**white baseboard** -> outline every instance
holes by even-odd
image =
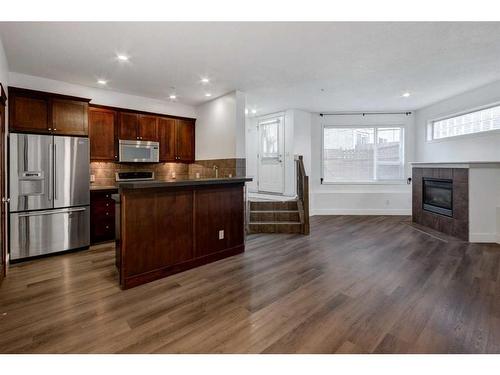
[[[310,212],[310,216],[321,215],[411,215],[411,209],[312,209]]]
[[[469,236],[469,242],[480,243],[500,243],[500,237],[495,233],[470,233]]]

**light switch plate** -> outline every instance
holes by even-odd
[[[95,182],[95,176],[96,175],[92,174],[90,176],[90,182]]]
[[[224,238],[224,230],[219,230],[219,240],[225,239]]]

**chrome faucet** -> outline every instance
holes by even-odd
[[[218,170],[219,168],[215,165],[213,165],[213,169],[215,172],[215,178],[218,178]]]

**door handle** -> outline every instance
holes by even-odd
[[[2,197],[2,201],[3,203],[7,203],[10,202],[10,198]]]
[[[29,212],[31,213],[18,214],[18,217],[26,217],[35,216],[50,215],[64,213],[70,213],[75,212],[84,211],[87,209],[84,207],[80,208],[65,209],[59,210],[41,211]]]
[[[54,191],[54,187],[53,174],[54,172],[53,169],[51,174],[49,174],[49,182],[48,180],[49,189],[48,200],[51,201],[52,201]],[[54,146],[51,142],[49,145],[49,160],[54,160],[54,152],[53,148]]]
[[[55,142],[54,144],[54,158],[53,156],[54,164],[54,172],[53,170],[54,176],[54,184],[53,188],[54,196],[54,200],[57,200],[57,147]]]

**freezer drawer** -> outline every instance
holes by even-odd
[[[78,248],[89,246],[90,242],[90,223],[89,206],[72,208],[30,212],[14,213],[10,214],[10,258],[13,260]]]

